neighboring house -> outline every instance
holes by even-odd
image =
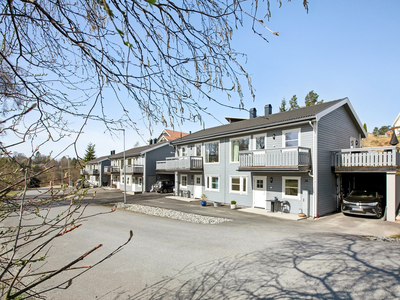
[[[177,131],[170,130],[168,129],[164,129],[160,134],[156,141],[157,143],[164,142],[169,142],[176,139],[181,138],[188,135],[188,133],[181,132]]]
[[[110,177],[109,175],[104,173],[104,167],[106,166],[110,166],[110,160],[107,156],[103,156],[92,160],[87,163],[84,169],[81,169],[81,175],[84,175],[86,180],[92,185],[95,186],[108,186],[110,182]]]
[[[251,207],[270,208],[270,202],[266,201],[276,199],[287,202],[290,213],[304,212],[307,216],[316,217],[336,211],[340,208],[341,197],[354,188],[367,188],[373,186],[383,190],[388,202],[388,212],[393,219],[400,197],[395,187],[399,182],[400,176],[396,176],[400,161],[398,148],[388,147],[378,150],[386,153],[385,158],[391,156],[391,166],[387,168],[376,165],[376,168],[366,167],[362,170],[355,168],[346,168],[346,155],[364,157],[369,149],[360,149],[361,139],[367,135],[349,100],[346,98],[289,111],[272,114],[272,106],[266,105],[264,116],[257,117],[255,109],[251,110],[249,119],[199,131],[170,142],[176,148],[175,157],[157,162],[157,173],[175,172],[175,194],[199,198],[204,193],[210,201],[229,203],[234,199],[238,205]],[[371,148],[372,153],[379,151]]]
[[[111,165],[104,168],[104,173],[111,176],[110,184],[115,188],[123,190],[125,189],[125,184],[124,180],[126,180],[126,190],[135,192],[136,193],[142,193],[151,190],[152,185],[156,182],[157,178],[156,169],[156,161],[169,157],[174,155],[174,148],[165,142],[163,143],[152,144],[134,148],[125,151],[125,161],[124,158],[124,152],[122,152],[108,156],[111,161]]]
[[[395,130],[396,135],[399,136],[400,134],[400,112],[399,114],[395,120],[392,125],[392,129],[394,127],[398,127]]]

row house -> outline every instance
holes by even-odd
[[[152,185],[156,182],[157,178],[156,169],[156,161],[162,159],[169,157],[174,155],[174,148],[165,142],[157,143],[151,143],[153,144],[133,148],[126,151],[110,155],[109,157],[111,164],[104,168],[104,173],[110,175],[110,183],[112,187],[124,190],[126,185],[126,190],[138,193],[142,193],[151,190]]]
[[[272,200],[277,199],[285,203],[288,211],[292,213],[302,212],[311,217],[317,217],[336,211],[340,208],[340,201],[346,193],[355,188],[362,189],[374,186],[387,198],[388,208],[388,219],[393,220],[399,203],[399,169],[400,162],[398,147],[389,147],[382,149],[360,149],[361,139],[367,135],[348,98],[345,98],[316,105],[273,114],[271,105],[266,105],[264,116],[258,116],[255,109],[250,110],[250,119],[230,119],[230,124],[205,129],[170,142],[175,150],[175,156],[157,162],[157,174],[175,174],[175,190],[177,195],[198,198],[205,194],[209,200],[224,203],[234,200],[241,206],[265,208],[270,209]],[[376,153],[385,153],[373,163],[360,161],[366,151],[372,157]],[[355,167],[346,168],[354,159],[359,166],[364,165],[364,169]]]
[[[83,175],[88,182],[93,186],[108,186],[110,183],[110,178],[109,174],[104,173],[104,168],[108,166],[110,166],[110,160],[107,156],[103,156],[92,160],[87,163],[86,164],[84,168],[80,170],[81,175]]]

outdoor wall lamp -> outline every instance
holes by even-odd
[[[273,183],[273,177],[270,177],[270,183]]]
[[[274,133],[272,136],[273,140],[275,140],[276,136]]]

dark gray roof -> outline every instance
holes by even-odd
[[[103,157],[99,157],[92,160],[87,163],[89,164],[96,164],[102,161],[109,159],[109,156],[101,156]]]
[[[264,128],[277,125],[290,123],[313,118],[320,112],[346,99],[344,98],[315,105],[284,112],[281,112],[265,116],[262,116],[254,118],[215,127],[202,130],[181,138],[172,141],[171,144],[178,144],[182,142],[185,142],[207,138],[217,137],[226,134],[246,131],[251,129]]]
[[[142,154],[145,151],[155,148],[161,147],[165,145],[168,145],[168,142],[163,142],[161,143],[154,144],[138,147],[129,149],[125,151],[125,156],[128,157],[138,156]],[[110,159],[123,158],[124,152],[120,152],[109,156]]]

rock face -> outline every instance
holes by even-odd
[[[117,208],[131,211],[148,215],[161,217],[184,221],[189,222],[203,224],[215,224],[232,221],[232,219],[213,217],[206,216],[195,214],[188,213],[172,210],[156,207],[147,206],[135,204],[128,204],[118,203]]]

